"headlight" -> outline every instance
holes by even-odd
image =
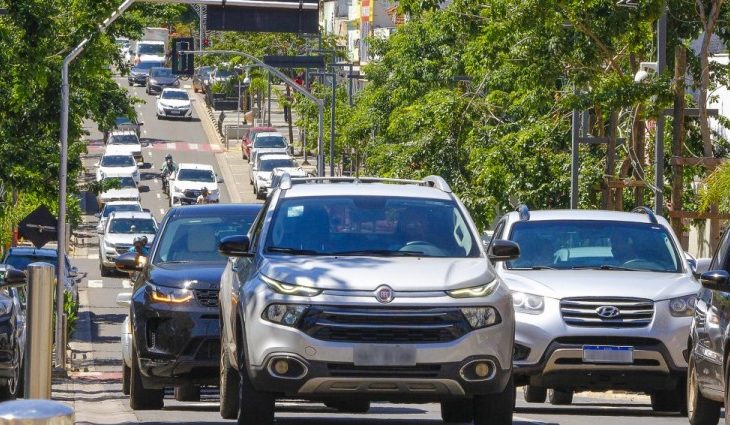
[[[271,289],[275,292],[285,295],[312,297],[319,295],[323,290],[309,287],[288,284],[274,280],[261,274],[262,281]]]
[[[513,292],[512,294],[515,311],[523,313],[536,315],[541,314],[544,310],[544,297],[532,294],[520,292]]]
[[[104,243],[106,247],[106,248],[110,248],[114,249],[116,246],[113,242],[106,242]]]
[[[494,292],[497,287],[499,283],[498,279],[494,279],[494,280],[486,284],[474,287],[447,291],[448,295],[454,298],[466,298],[485,297],[490,295]]]
[[[675,317],[688,317],[694,315],[694,309],[696,301],[696,297],[695,293],[690,295],[674,298],[669,300],[669,307],[671,315]]]
[[[462,313],[465,317],[473,329],[477,329],[492,326],[501,322],[501,319],[497,311],[492,307],[471,307],[469,308],[461,308]]]
[[[9,313],[12,308],[12,303],[10,300],[2,299],[4,300],[0,300],[0,315],[5,315]]]
[[[177,304],[187,303],[193,299],[193,295],[191,291],[187,289],[181,289],[164,287],[148,284],[148,289],[150,297],[154,302]]]
[[[173,188],[175,192],[183,192],[184,190],[184,189],[179,187],[175,185]]]
[[[157,84],[157,80],[151,79],[150,78],[149,82],[151,85],[155,85]]]
[[[300,305],[272,304],[267,307],[263,314],[263,318],[271,322],[288,326],[295,326],[301,317],[307,309],[308,306]]]

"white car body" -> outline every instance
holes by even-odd
[[[144,212],[115,212],[110,215],[105,225],[104,232],[100,237],[99,246],[99,258],[104,268],[114,268],[114,259],[119,255],[126,253],[133,245],[134,239],[141,236],[146,236],[148,240],[148,245],[151,245],[155,236],[154,232],[124,233],[112,233],[111,230],[113,228],[115,220],[127,220],[131,219],[146,220],[153,220],[155,232],[157,232],[157,223],[151,213],[142,211]]]
[[[210,202],[219,202],[219,197],[218,178],[212,166],[205,164],[181,163],[170,180],[169,191],[170,205],[194,204],[198,196],[200,195],[203,188],[207,188],[209,192],[208,198]],[[193,181],[185,178],[186,171],[194,170],[209,171],[212,175],[212,181]]]
[[[284,174],[288,174],[292,178],[304,178],[308,176],[307,172],[301,167],[279,167],[274,169],[271,175],[271,183],[267,189],[267,196],[274,190],[278,187],[281,178]]]
[[[254,187],[254,191],[257,195],[260,198],[266,195],[272,183],[273,169],[278,168],[285,163],[295,164],[293,158],[286,154],[267,154],[259,153],[256,158],[256,164],[250,169],[251,174],[250,178]],[[297,169],[294,167],[284,167],[291,169]]]
[[[110,189],[99,194],[97,199],[100,209],[108,202],[117,201],[125,201],[140,202],[140,192],[135,182],[133,187],[124,187],[117,189]],[[123,179],[127,178],[134,182],[134,179],[129,175],[109,174],[103,178],[118,178]]]
[[[122,152],[118,153],[113,152],[111,153],[105,153],[100,161],[95,165],[97,166],[96,173],[96,181],[100,181],[107,175],[128,175],[132,176],[136,183],[139,185],[140,181],[140,172],[136,161],[133,156]],[[106,157],[124,157],[129,158],[133,165],[127,166],[107,166],[103,165],[104,161]],[[117,148],[119,145],[115,145]]]
[[[166,59],[164,51],[165,51],[165,41],[159,41],[143,40],[136,43],[135,58],[135,64],[144,61],[159,61],[164,62]],[[161,55],[153,54],[148,54],[140,53],[146,46],[150,46],[160,48],[157,46],[161,46],[163,52]]]
[[[257,155],[270,154],[268,153],[284,154],[288,154],[290,147],[286,140],[282,134],[277,132],[261,132],[256,134],[252,143],[251,149],[250,162],[255,163]],[[257,140],[272,137],[281,138],[284,142],[285,146],[281,147],[272,148],[268,147],[257,147]]]
[[[188,119],[192,117],[192,106],[190,98],[188,96],[187,90],[183,89],[165,88],[157,99],[156,108],[156,113],[158,118],[164,117],[168,118],[172,117]],[[185,99],[175,99],[165,98],[171,95],[184,95]]]
[[[105,204],[104,207],[100,213],[98,213],[99,222],[96,228],[97,233],[103,233],[108,217],[112,212],[121,210],[124,211],[133,211],[142,212],[143,208],[139,202],[129,201],[113,201]]]
[[[106,153],[117,153],[115,154],[125,153],[134,157],[138,162],[143,163],[144,159],[142,153],[142,147],[138,135],[133,131],[123,130],[125,131],[112,131],[107,142]],[[136,140],[132,143],[120,143],[122,138],[126,139],[133,138]]]

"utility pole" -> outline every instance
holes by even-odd
[[[571,183],[570,206],[571,209],[578,209],[578,194],[579,172],[579,132],[580,120],[579,111],[574,108],[572,112],[571,145]],[[578,96],[578,91],[576,87],[574,87],[574,95]]]
[[[655,212],[658,216],[663,214],[664,198],[663,199],[664,176],[664,129],[665,119],[664,114],[660,112],[656,121],[655,152]],[[657,22],[657,73],[661,74],[666,68],[667,25],[667,7],[666,3],[662,7],[662,12],[661,16]]]

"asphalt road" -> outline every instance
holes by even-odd
[[[88,273],[87,280],[82,284],[81,301],[89,307],[81,310],[91,321],[89,337],[93,354],[82,363],[91,372],[99,372],[104,376],[105,396],[121,401],[120,405],[128,409],[127,397],[121,394],[121,373],[120,328],[127,310],[115,304],[117,293],[128,291],[129,281],[122,275],[102,279],[99,273],[98,260],[94,256],[98,249],[95,239],[87,242],[88,253],[72,260],[80,270]],[[197,116],[192,122],[158,121],[154,114],[154,97],[146,95],[142,88],[133,88],[133,94],[148,101],[147,105],[139,105],[138,112],[144,123],[142,137],[150,145],[143,149],[146,160],[152,167],[143,171],[143,181],[150,189],[142,194],[143,207],[150,209],[159,220],[167,209],[168,198],[161,192],[160,183],[155,176],[166,152],[171,152],[177,162],[199,162],[211,164],[218,170],[218,165]],[[676,415],[653,414],[647,397],[638,395],[606,395],[594,394],[576,396],[573,406],[526,405],[519,390],[514,424],[546,424],[575,425],[594,424],[651,425],[686,424],[687,420]],[[418,425],[441,424],[438,404],[403,405],[375,404],[367,415],[338,414],[320,404],[287,401],[277,404],[277,423],[283,425],[326,425],[330,424],[369,425],[387,424],[400,425]],[[192,403],[176,402],[169,393],[162,411],[127,412],[137,423],[148,424],[174,423],[181,424],[229,424],[234,422],[222,420],[219,415],[216,388],[204,389],[202,402]],[[92,173],[95,149],[100,153],[99,132],[92,132],[90,154],[85,162]],[[228,194],[225,189],[227,182],[221,186],[222,202],[228,202]],[[247,180],[236,184],[249,185]]]

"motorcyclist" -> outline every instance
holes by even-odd
[[[171,154],[167,154],[165,157],[165,161],[162,166],[160,170],[162,178],[163,190],[167,190],[168,177],[175,172],[177,168],[177,164],[174,162]]]
[[[203,187],[201,193],[196,200],[197,205],[198,204],[206,204],[210,202],[208,197],[209,195],[209,191],[207,187]]]
[[[149,247],[147,246],[148,240],[146,236],[139,236],[134,239],[133,244],[130,248],[128,252],[135,253],[139,256],[147,257],[149,254]]]

